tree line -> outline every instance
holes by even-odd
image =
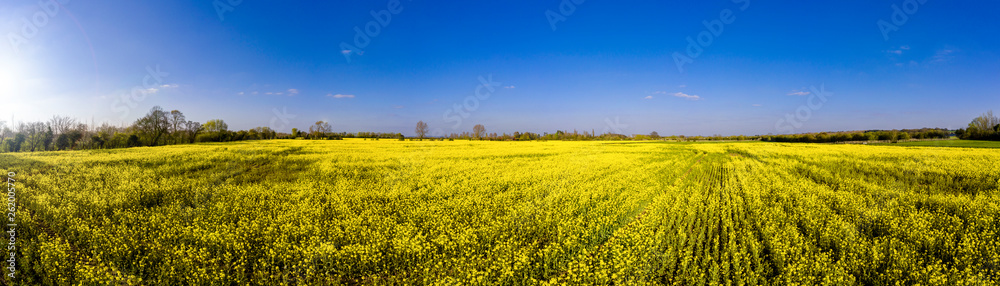
[[[145,115],[128,125],[117,126],[104,123],[98,126],[84,123],[68,117],[56,116],[47,121],[21,122],[8,124],[0,119],[0,152],[23,152],[119,148],[212,142],[276,139],[312,139],[337,140],[345,138],[386,139],[407,140],[402,133],[362,132],[334,132],[327,121],[318,121],[307,129],[292,128],[290,133],[279,133],[268,127],[259,127],[248,130],[231,131],[223,120],[215,119],[202,123],[188,120],[180,110],[167,111],[156,105]],[[429,125],[420,120],[414,130],[419,140],[480,140],[503,141],[555,140],[572,141],[595,140],[655,140],[678,141],[751,141],[819,143],[885,141],[894,142],[915,139],[946,139],[952,137],[952,132],[946,129],[935,128],[811,133],[786,135],[686,136],[682,135],[660,136],[657,132],[627,135],[608,132],[604,133],[557,130],[553,133],[514,132],[510,133],[488,133],[484,125],[476,124],[470,132],[453,133],[436,137],[427,137]],[[1000,140],[1000,120],[989,111],[974,119],[967,128],[955,130],[954,134],[961,139],[978,140]]]
[[[147,114],[128,125],[117,126],[106,123],[99,125],[82,123],[70,117],[56,116],[47,121],[20,122],[8,124],[0,120],[0,152],[21,152],[98,149],[122,148],[144,146],[155,146],[201,142],[218,142],[265,139],[277,139],[277,133],[267,127],[258,127],[250,130],[230,131],[226,123],[220,119],[213,119],[203,124],[198,122],[187,120],[184,114],[178,110],[167,111],[156,105]]]

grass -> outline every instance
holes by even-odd
[[[933,140],[931,141],[917,141],[894,143],[888,143],[878,144],[876,145],[895,146],[909,146],[932,147],[951,147],[974,148],[1000,148],[1000,141],[991,141],[969,140]]]

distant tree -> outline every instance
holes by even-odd
[[[186,121],[184,130],[186,134],[187,138],[186,138],[189,143],[194,143],[197,137],[197,135],[203,131],[202,125],[200,122],[190,121]]]
[[[291,137],[292,135],[293,139],[297,137],[298,137],[298,129],[296,128],[292,128],[291,133]]]
[[[129,147],[133,147],[140,146],[141,143],[140,142],[139,138],[136,134],[132,134],[128,136],[127,146]]]
[[[973,120],[970,124],[970,128],[974,128],[979,130],[984,131],[992,130],[995,125],[1000,124],[1000,119],[993,115],[992,109],[978,117]]]
[[[70,129],[75,125],[75,119],[67,117],[61,116],[53,116],[49,121],[49,126],[53,129],[54,135],[59,135],[64,133]]]
[[[212,119],[202,125],[205,132],[212,133],[220,133],[228,131],[228,126],[223,120],[219,119]]]
[[[309,132],[313,138],[318,138],[325,137],[327,133],[333,132],[329,124],[325,121],[317,121],[314,125],[309,127]]]
[[[178,110],[172,110],[170,113],[169,120],[170,128],[169,133],[174,140],[174,142],[180,142],[184,136],[183,132],[186,126],[187,121],[183,113]]]
[[[1000,119],[993,115],[992,110],[991,110],[974,119],[969,123],[968,128],[963,131],[958,132],[959,138],[964,139],[991,140],[998,140],[1000,138],[997,134],[1000,130],[995,126],[1000,125]]]
[[[55,138],[51,126],[47,126],[45,127],[46,131],[42,134],[42,139],[43,145],[42,150],[47,150],[51,149],[53,145],[52,143]]]
[[[656,139],[660,139],[661,138],[659,134],[655,131],[654,131],[652,132],[651,132],[649,136],[651,137],[649,138],[656,140]]]
[[[479,140],[483,140],[486,135],[486,130],[484,125],[480,124],[476,124],[473,129],[473,138]]]
[[[68,148],[69,148],[70,142],[69,135],[64,133],[57,136],[57,138],[55,142],[56,150],[64,150]]]
[[[415,128],[415,132],[421,140],[422,139],[424,138],[428,131],[428,126],[425,122],[421,121],[418,121]]]
[[[22,149],[22,145],[26,140],[26,135],[22,133],[18,133],[14,135],[14,140],[13,138],[12,143],[8,149],[12,152],[18,152]]]
[[[91,141],[94,147],[91,148],[103,148],[105,143],[105,141],[103,137],[99,135],[92,135],[91,137]]]
[[[158,145],[163,135],[167,134],[170,127],[170,123],[168,117],[168,113],[158,106],[154,106],[146,115],[138,119],[133,125],[140,134],[148,139],[148,145],[153,146]]]

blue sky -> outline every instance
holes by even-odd
[[[334,131],[371,131],[412,133],[418,119],[443,133],[470,131],[475,124],[484,124],[489,132],[584,130],[639,134],[723,135],[933,127],[960,128],[987,109],[1000,109],[1000,60],[996,1],[839,1],[836,5],[806,1],[581,1],[397,1],[314,1],[276,4],[257,1],[42,1],[0,1],[0,98],[0,121],[45,120],[56,114],[97,122],[131,122],[155,105],[183,111],[191,120],[224,119],[233,130],[267,126],[286,132],[293,127],[305,128],[318,120],[330,121]],[[356,27],[368,36],[368,42],[356,40]],[[688,59],[679,70],[676,54]]]

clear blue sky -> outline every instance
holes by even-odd
[[[388,10],[393,1],[311,1],[291,2],[231,1],[42,1],[0,1],[0,121],[45,120],[56,114],[99,122],[131,122],[155,105],[182,111],[192,120],[224,119],[233,130],[268,125],[287,133],[292,127],[305,128],[318,120],[328,120],[335,131],[371,131],[412,133],[416,121],[423,120],[444,133],[468,131],[479,122],[490,132],[584,130],[693,135],[746,134],[933,127],[961,128],[982,111],[1000,108],[1000,23],[996,22],[997,1],[795,1],[585,1],[570,8],[573,1],[400,1],[393,14]],[[362,48],[344,50],[342,43],[357,46],[355,27],[362,29],[378,30]],[[702,36],[701,54],[688,54],[689,38],[696,40]],[[481,78],[493,76],[492,90],[480,87],[481,100],[475,96]],[[392,17],[383,27],[371,14],[384,10]],[[820,101],[813,90],[822,86],[830,95]],[[679,70],[674,53],[691,59]],[[723,23],[717,36],[704,23]],[[158,67],[162,76],[147,76]]]

